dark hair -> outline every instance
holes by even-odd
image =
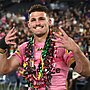
[[[49,16],[49,9],[45,6],[38,4],[31,6],[30,11],[29,9],[29,14],[31,14],[31,13],[36,11],[41,12],[39,11],[44,12]]]

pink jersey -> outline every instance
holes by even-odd
[[[74,55],[70,52],[68,53],[66,49],[62,48],[57,48],[56,52],[56,56],[55,61],[53,64],[55,65],[55,72],[56,73],[52,74],[51,85],[49,89],[47,90],[66,90],[66,83],[69,67],[69,61],[73,56]],[[25,54],[24,56],[25,52],[25,47],[27,46],[27,42],[24,43],[18,47],[18,50],[13,54],[15,55],[19,58],[20,62],[21,64],[24,59],[25,61]],[[39,60],[41,55],[41,51],[35,51],[35,55],[34,53],[35,59],[38,61],[35,62],[35,66],[38,66],[38,64],[40,60]],[[40,43],[35,45],[38,47],[42,47],[44,44],[44,43]],[[45,90],[45,88],[39,88],[41,89],[37,89],[40,90]],[[30,88],[27,90],[32,90]]]

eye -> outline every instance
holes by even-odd
[[[45,18],[44,17],[40,17],[39,20],[45,20]]]
[[[36,21],[36,19],[34,18],[32,18],[31,21],[32,22]]]

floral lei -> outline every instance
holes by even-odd
[[[54,44],[55,44],[51,39],[53,35],[52,36],[52,32],[49,32],[48,37],[47,35],[46,41],[44,47],[42,51],[42,55],[41,53],[42,56],[40,62],[38,66],[38,69],[36,69],[36,66],[34,64],[35,61],[34,56],[34,36],[31,37],[28,43],[26,48],[25,49],[25,56],[26,60],[24,62],[23,60],[22,68],[19,73],[27,80],[28,84],[28,86],[32,88],[32,89],[37,88],[46,87],[50,87],[48,86],[52,83],[51,82],[52,75],[51,75],[53,67],[52,62],[53,64],[54,52]]]

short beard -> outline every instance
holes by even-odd
[[[44,33],[42,34],[36,34],[37,37],[41,37],[46,34]]]

